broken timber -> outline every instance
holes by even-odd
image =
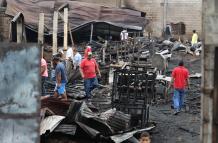
[[[56,11],[54,12],[53,23],[53,40],[52,53],[53,55],[57,53],[57,36],[58,22],[58,12]]]
[[[68,8],[64,8],[64,50],[67,50],[68,46]]]
[[[42,47],[41,51],[42,55],[43,58],[44,45],[43,47],[44,41],[44,13],[40,13],[39,16],[39,21],[38,36],[38,44],[39,44],[43,45],[40,47]]]

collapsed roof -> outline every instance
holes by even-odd
[[[45,13],[45,34],[50,35],[52,34],[53,16],[54,11],[58,11],[63,5],[67,5],[69,10],[68,15],[69,23],[70,29],[71,27],[72,32],[76,31],[82,28],[86,25],[92,23],[106,23],[113,26],[130,29],[135,30],[143,30],[146,23],[145,17],[142,17],[144,14],[138,11],[126,9],[115,8],[107,7],[95,4],[81,2],[66,0],[58,0],[60,1],[52,0],[36,0],[32,1],[28,0],[7,0],[7,7],[5,13],[11,16],[15,16],[19,11],[24,15],[25,25],[32,30],[37,32],[38,26],[39,13]],[[62,36],[63,30],[63,26],[64,22],[60,19],[58,22],[58,34]]]

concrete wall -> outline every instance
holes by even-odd
[[[147,13],[147,18],[152,21],[151,26],[148,27],[153,27],[152,31],[155,36],[161,36],[162,26],[160,23],[161,23],[161,16],[162,8],[159,2],[159,0],[122,0],[122,7],[124,8],[128,8],[145,12]]]
[[[202,0],[123,0],[122,5],[123,3],[123,7],[131,8],[133,9],[142,11],[147,12],[147,17],[152,20],[153,24],[153,31],[155,36],[161,36],[161,34],[163,30],[165,24],[172,23],[184,22],[186,26],[186,37],[190,39],[192,32],[193,29],[196,29],[198,31],[199,35],[201,35],[202,27],[201,29],[202,21]],[[166,4],[163,3],[165,2]],[[165,11],[164,9],[165,6]]]
[[[183,22],[186,26],[186,34],[189,39],[191,38],[192,32],[195,28],[199,34],[199,36],[201,36],[202,26],[202,0],[178,0],[180,1],[174,0],[168,0],[167,9],[167,17],[166,19],[167,23],[174,22],[172,23]]]
[[[9,16],[5,15],[4,11],[5,13],[5,8],[1,8],[0,6],[0,41],[4,40],[8,40],[9,38],[9,32],[10,22],[11,18]]]
[[[119,3],[121,3],[121,7],[126,8],[142,11],[147,13],[147,18],[148,18],[152,21],[153,33],[154,36],[161,36],[163,30],[166,24],[173,23],[183,22],[186,26],[186,33],[185,37],[189,39],[190,39],[192,34],[192,30],[195,29],[198,31],[199,35],[201,35],[202,27],[201,29],[202,21],[202,0],[76,0],[79,1],[102,4],[107,6],[118,7]],[[163,3],[165,2],[166,4]]]

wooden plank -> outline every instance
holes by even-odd
[[[91,28],[90,39],[90,44],[92,42],[93,32],[93,24],[91,24]]]
[[[25,42],[26,44],[27,40],[26,35],[26,31],[24,23],[22,24],[23,28],[22,26],[23,32],[23,42]]]
[[[38,32],[38,43],[39,43],[43,44],[44,42],[44,13],[40,13],[39,16]]]
[[[64,45],[63,43],[64,47],[64,50],[67,50],[68,46],[68,8],[64,8]]]
[[[9,37],[8,35],[9,41],[12,41],[12,32],[11,34],[12,30],[12,22],[10,22],[9,29]]]
[[[102,61],[104,65],[105,63],[105,59],[106,55],[105,51],[107,47],[108,42],[109,41],[105,40],[105,45],[103,46],[102,53]]]
[[[23,33],[22,35],[23,31],[23,28],[22,21],[20,18],[19,21],[18,19],[16,23],[17,31],[17,43],[21,43],[22,41]]]
[[[69,30],[71,41],[73,47],[74,43],[72,34],[71,30],[72,31],[68,22],[69,29],[68,27]]]
[[[40,13],[39,16],[38,32],[38,44],[42,45],[41,46],[41,56],[43,57],[44,48],[43,43],[44,45],[44,13]]]
[[[70,27],[71,25],[68,20],[68,28],[70,35],[70,37],[72,45],[74,45],[73,37],[71,31],[72,31]],[[59,15],[62,20],[64,21],[64,19],[63,15],[59,12],[58,13]]]
[[[53,21],[53,40],[52,53],[55,54],[57,53],[57,45],[58,47],[57,42],[57,37],[58,23],[58,12],[56,11],[54,12]]]

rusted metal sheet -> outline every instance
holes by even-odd
[[[37,112],[39,105],[37,100],[37,96],[39,95],[39,67],[40,51],[38,47],[33,45],[1,44],[0,49],[0,82],[0,93],[5,96],[0,96],[0,112],[3,113],[17,114],[19,113],[32,114]]]
[[[39,0],[35,1],[23,0],[22,1],[18,0],[9,0],[7,4],[6,14],[14,16],[19,12],[23,12],[27,26],[33,30],[37,31],[37,26],[39,17],[39,13],[41,12],[45,13],[45,33],[52,34],[52,20],[54,11],[56,11],[64,4],[68,4],[69,12],[68,11],[69,17],[69,28],[73,30],[86,24],[92,22],[106,22],[116,26],[128,28],[138,30],[142,30],[146,23],[145,17],[141,17],[141,12],[132,10],[115,8],[108,7],[89,3],[74,1],[67,0],[63,1],[49,0]],[[64,28],[63,30],[64,21],[59,21],[58,26],[58,33],[63,35]]]
[[[40,124],[40,135],[45,134],[47,132],[49,133],[53,131],[60,123],[65,117],[64,116],[52,115],[54,116],[49,116],[43,120]]]
[[[0,135],[1,143],[39,143],[37,142],[38,138],[38,120],[34,119],[28,119],[30,120],[22,119],[11,119],[3,120],[5,119],[0,119],[0,129],[1,131]]]
[[[0,94],[1,92],[0,101],[0,131],[1,129],[0,135],[1,143],[39,143],[39,134],[38,132],[39,128],[39,111],[40,101],[39,103],[40,81],[39,73],[40,69],[40,49],[36,45],[28,44],[8,44],[2,43],[0,46]]]
[[[53,98],[51,97],[52,98],[43,99],[41,102],[41,108],[47,108],[49,109],[57,115],[65,116],[67,112],[70,105],[70,101],[61,101],[58,99]]]

